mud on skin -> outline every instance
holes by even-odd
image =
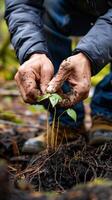
[[[68,81],[68,83],[71,87],[72,88],[70,92],[66,94],[63,94],[62,92],[62,97],[63,99],[61,103],[61,106],[64,107],[71,107],[72,105],[77,103],[84,99],[88,96],[91,83],[91,66],[89,60],[81,53],[78,54],[73,56],[72,56],[62,62],[62,64],[61,64],[57,74],[56,75],[51,81],[47,89],[47,92],[53,93],[58,92],[56,93],[60,92],[60,89],[62,85],[63,85],[65,81]]]

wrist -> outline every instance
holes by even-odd
[[[84,64],[84,65],[86,68],[86,70],[87,68],[90,72],[91,75],[91,70],[92,66],[90,59],[83,53],[81,52],[77,54],[74,56],[78,56],[79,62],[85,63]]]
[[[74,56],[78,56],[79,60],[81,59],[82,60],[88,64],[90,67],[91,65],[91,61],[89,59],[84,53],[81,52],[77,54]]]
[[[36,53],[32,54],[29,58],[29,59],[36,58],[40,58],[42,56],[47,56],[45,54],[39,53]]]
[[[81,49],[80,49],[77,48],[73,50],[72,55],[76,55],[80,53],[82,53],[87,57],[90,62],[91,68],[91,76],[93,76],[97,73],[96,72],[97,65],[95,61],[92,57],[88,52]]]

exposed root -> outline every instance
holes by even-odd
[[[62,192],[73,187],[75,185],[81,183],[85,183],[94,179],[98,177],[112,178],[112,143],[105,144],[101,146],[97,147],[94,147],[87,145],[83,137],[81,138],[73,143],[67,144],[59,147],[59,149],[55,152],[49,149],[45,151],[40,154],[33,157],[30,161],[30,163],[25,170],[20,173],[16,178],[20,177],[24,175],[25,175],[26,179],[28,182],[33,184],[36,190],[41,191],[49,191],[53,190]]]

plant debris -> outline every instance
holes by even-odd
[[[99,185],[84,185],[88,182],[93,180],[97,178],[106,178],[112,180],[112,142],[106,143],[106,144],[94,147],[88,145],[84,137],[85,136],[78,136],[76,140],[71,143],[60,145],[54,152],[51,148],[36,155],[23,154],[22,149],[24,142],[28,139],[39,135],[45,130],[46,124],[46,118],[40,120],[41,113],[29,111],[27,105],[21,104],[20,96],[12,97],[1,98],[1,105],[4,107],[0,109],[4,113],[8,112],[9,116],[5,119],[1,118],[0,123],[0,158],[7,160],[8,164],[8,173],[10,174],[9,178],[12,184],[12,189],[11,198],[15,200],[33,200],[34,198],[40,200],[54,200],[55,198],[54,195],[50,197],[47,195],[42,193],[42,196],[37,196],[41,194],[36,195],[38,191],[45,192],[49,192],[53,191],[64,194],[55,199],[63,200],[71,199],[78,200],[94,200],[91,198],[102,200],[102,195],[106,195],[104,199],[109,199],[111,195],[111,185],[102,185],[102,179]],[[17,115],[24,123],[22,124],[17,124],[15,120]],[[10,111],[17,114],[14,117],[14,121],[10,115]],[[33,186],[33,190],[28,191],[29,185],[30,183],[32,188]],[[8,192],[6,200],[10,200],[10,196]],[[79,188],[74,186],[82,184]],[[70,190],[69,193],[65,191]],[[42,114],[45,116],[47,114]],[[74,119],[75,121],[75,114]],[[72,189],[74,187],[76,188]]]
[[[29,162],[26,169],[17,176],[17,179],[22,176],[24,175],[26,179],[26,181],[30,183],[34,186],[37,191],[58,191],[62,192],[69,189],[78,184],[87,182],[95,179],[98,177],[107,178],[112,179],[112,143],[107,143],[98,147],[93,147],[86,144],[86,142],[82,136],[80,136],[80,138],[75,141],[75,142],[60,146],[57,150],[56,152],[51,151],[50,149],[41,153],[41,154],[33,156]]]

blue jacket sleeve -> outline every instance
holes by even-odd
[[[43,29],[42,16],[43,9],[42,8],[43,0],[6,0],[5,3],[6,7],[5,16],[9,29],[11,36],[12,43],[16,51],[17,57],[18,57],[21,64],[25,61],[28,56],[29,55],[35,52],[43,53],[48,54],[47,44],[46,43]]]
[[[74,54],[79,53],[77,52],[82,52],[91,60],[92,64],[92,75],[94,75],[98,73],[106,64],[112,61],[112,8],[110,8],[106,14],[102,16],[100,16],[91,30],[81,39],[73,53]]]

